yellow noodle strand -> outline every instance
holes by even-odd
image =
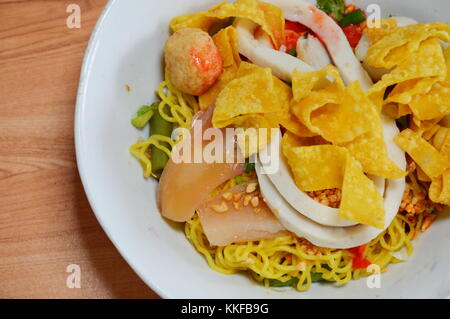
[[[188,239],[200,253],[204,255],[210,267],[216,271],[225,274],[230,274],[242,271],[248,271],[251,278],[269,287],[271,278],[285,282],[297,277],[296,290],[305,291],[312,285],[312,273],[320,273],[323,280],[330,281],[342,285],[353,279],[369,275],[365,269],[353,269],[352,264],[353,255],[347,250],[341,249],[332,249],[305,245],[304,241],[293,235],[282,236],[274,239],[232,244],[222,247],[210,246],[205,235],[197,215],[192,220],[186,222],[185,232]],[[390,264],[399,261],[391,255],[391,252],[401,250],[404,246],[408,249],[408,254],[412,254],[412,248],[411,241],[415,227],[403,216],[399,214],[385,231],[367,245],[364,255],[371,263],[376,264],[383,270]]]
[[[183,93],[176,89],[170,81],[169,75],[166,71],[165,80],[161,82],[157,89],[157,93],[161,100],[158,106],[158,110],[162,118],[169,122],[174,123],[177,127],[190,128],[193,116],[197,112],[199,107],[195,97]],[[143,169],[144,178],[149,178],[152,174],[152,168],[149,151],[149,147],[152,145],[166,153],[170,158],[171,154],[171,150],[177,142],[179,142],[181,139],[175,141],[169,137],[155,134],[145,140],[139,141],[131,146],[130,149],[131,154],[137,158]],[[167,143],[170,147],[168,148],[165,143]]]
[[[130,147],[130,153],[137,158],[143,169],[144,175],[147,178],[151,176],[152,172],[152,165],[149,157],[147,154],[148,148],[152,145],[166,153],[170,158],[171,154],[171,150],[162,143],[168,143],[172,149],[176,142],[169,137],[161,135],[151,135],[147,140],[139,141]]]

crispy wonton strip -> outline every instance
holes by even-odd
[[[435,178],[441,175],[450,166],[450,162],[448,158],[442,154],[434,147],[424,139],[418,133],[413,131],[410,129],[406,129],[394,138],[394,140],[399,147],[410,155],[411,157],[422,169],[430,178]]]
[[[292,146],[288,139],[283,140],[283,152],[290,166],[296,183],[299,188],[304,191],[314,191],[333,188],[338,188],[342,189],[342,198],[339,210],[339,217],[360,223],[380,228],[384,228],[384,217],[385,213],[383,203],[383,199],[373,182],[363,173],[361,166],[350,154],[348,150],[342,147],[331,145],[299,146]]]
[[[205,93],[199,97],[199,107],[203,110],[214,104],[215,100],[226,84],[235,78],[238,69],[241,62],[237,47],[237,36],[236,31],[232,26],[223,29],[213,36],[213,40],[217,47],[224,62],[224,71],[213,86]]]
[[[350,152],[362,165],[364,172],[386,178],[399,178],[405,176],[405,172],[399,169],[388,156],[383,136],[381,119],[374,106],[361,90],[356,81],[345,88],[337,69],[332,66],[328,66],[320,71],[307,73],[293,72],[293,92],[294,96],[291,109],[298,119],[312,132],[321,136],[333,144],[346,147]]]
[[[256,0],[238,0],[232,3],[223,2],[205,12],[201,12],[193,14],[189,14],[176,17],[171,21],[170,25],[172,32],[187,27],[193,27],[202,29],[208,31],[214,24],[231,17],[246,18],[261,26],[264,31],[270,36],[276,48],[279,48],[284,42],[284,16],[282,10],[275,6]]]

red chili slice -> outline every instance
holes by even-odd
[[[348,249],[348,251],[354,255],[353,259],[352,260],[352,265],[353,269],[364,269],[368,267],[371,263],[368,259],[364,258],[363,256],[366,246],[367,245],[362,245],[360,246]]]
[[[345,27],[344,26],[343,30],[352,48],[356,48],[362,36],[363,32],[363,31],[359,25],[350,25]]]
[[[290,20],[285,20],[285,41],[286,51],[288,51],[296,47],[297,42],[299,37],[308,32],[311,32],[311,30],[305,26],[297,22],[289,21]]]
[[[289,21],[290,20],[285,20],[285,29],[288,30],[294,31],[294,32],[303,34],[304,33],[309,31],[309,29],[305,26],[297,22]]]
[[[291,30],[285,30],[285,41],[286,51],[288,51],[296,47],[298,39],[301,35],[300,33],[295,32]]]

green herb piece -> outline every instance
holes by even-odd
[[[287,51],[288,54],[295,57],[297,56],[297,52],[295,48],[291,48],[291,49]]]
[[[345,10],[345,1],[343,0],[317,0],[317,8],[318,8],[328,14],[331,14],[336,21],[340,21],[343,17]]]
[[[145,105],[141,106],[134,118],[131,120],[132,125],[139,129],[141,129],[146,126],[147,123],[149,122],[153,115],[155,110],[157,109],[158,103],[154,103],[151,105]]]
[[[341,27],[345,27],[349,25],[355,25],[360,23],[366,20],[366,18],[362,10],[358,9],[346,15],[341,19],[339,23]]]
[[[322,276],[322,273],[316,272],[311,272],[311,278],[312,282],[318,282],[324,280]]]
[[[238,184],[242,184],[246,182],[247,181],[244,177],[240,176],[238,176],[234,178],[234,181]]]
[[[255,163],[247,162],[246,164],[245,171],[244,169],[245,173],[247,173],[248,174],[252,172],[255,168]]]
[[[156,109],[153,116],[150,121],[150,136],[156,135],[160,135],[170,137],[173,129],[173,124],[167,121],[162,117],[157,109]],[[152,172],[153,176],[159,179],[169,159],[168,155],[165,152],[153,145],[151,145],[150,148],[151,156]],[[163,142],[160,144],[169,148],[170,148],[170,144]]]
[[[291,287],[298,283],[299,279],[300,278],[291,278],[285,282],[275,279],[269,279],[269,286],[274,287]]]

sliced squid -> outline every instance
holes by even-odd
[[[273,174],[268,174],[267,176],[271,182],[278,190],[284,198],[297,212],[297,214],[301,214],[315,222],[327,226],[340,226],[342,227],[355,225],[357,223],[338,217],[338,209],[324,205],[316,201],[298,188],[295,183],[288,166],[285,160],[279,160],[279,169]],[[280,142],[279,154],[282,154],[281,145],[281,132],[276,137]],[[271,202],[271,198],[269,198],[268,201]]]
[[[298,38],[296,49],[297,53],[297,57],[311,66],[319,70],[323,68],[332,63],[332,62],[327,51],[322,44],[319,39],[314,36],[310,34],[306,34]]]
[[[358,59],[374,81],[379,81],[383,75],[389,72],[390,70],[383,68],[377,68],[369,65],[366,59],[367,52],[370,47],[370,42],[366,33],[363,34],[355,50],[355,53]],[[398,26],[401,27],[409,25],[419,23],[415,20],[407,17],[398,16],[390,18],[396,20]]]
[[[372,82],[369,76],[356,57],[345,35],[340,26],[328,15],[313,5],[303,0],[265,0],[270,3],[282,9],[287,20],[298,22],[309,28],[322,39],[332,59],[340,71],[343,80],[347,85],[354,81],[358,80],[362,89],[365,90],[371,88]]]
[[[315,245],[329,248],[344,249],[358,246],[366,243],[378,236],[383,230],[364,225],[357,225],[349,227],[329,227],[319,224],[300,214],[284,199],[270,181],[267,175],[259,174],[258,178],[262,194],[266,199],[270,198],[267,203],[271,210],[275,212],[277,217],[284,227],[298,236],[306,239]],[[387,180],[387,187],[388,191],[385,197],[386,223],[386,228],[396,215],[399,206],[401,202],[401,196],[395,195],[403,192],[405,185],[404,178],[397,180]],[[257,163],[257,171],[259,164],[259,160]]]
[[[236,19],[235,26],[237,32],[239,53],[246,57],[255,64],[264,67],[270,67],[274,75],[285,81],[291,82],[291,75],[295,69],[296,69],[302,72],[311,72],[316,70],[316,69],[295,57],[269,47],[265,41],[260,39],[255,39],[254,33],[258,25],[247,19]]]
[[[367,243],[381,233],[384,230],[361,224],[345,227],[330,227],[314,221],[320,217],[308,218],[313,214],[323,214],[319,219],[330,221],[329,211],[323,209],[311,208],[309,201],[299,201],[298,205],[302,205],[303,209],[300,206],[300,211],[292,206],[285,198],[285,189],[281,187],[277,188],[271,180],[271,175],[265,173],[265,167],[270,167],[272,158],[264,159],[263,165],[259,156],[256,165],[256,170],[261,192],[265,199],[268,206],[275,212],[278,219],[284,227],[298,236],[305,238],[317,246],[342,249],[354,247]],[[384,229],[388,227],[397,214],[402,198],[405,187],[405,178],[397,179],[386,180],[386,189],[384,193],[385,223]],[[383,116],[383,130],[386,141],[388,155],[392,158],[396,165],[402,169],[406,169],[406,161],[404,153],[395,145],[392,139],[399,131],[395,125],[395,121]],[[274,154],[273,160],[278,160],[278,154]],[[285,183],[289,182],[286,178]]]
[[[300,213],[312,220],[323,225],[333,227],[346,227],[356,225],[357,223],[342,218],[338,216],[338,209],[324,205],[314,200],[304,192],[297,187],[291,174],[290,169],[284,160],[279,160],[279,168],[275,174],[268,174],[268,177],[272,183],[279,191],[288,203]],[[384,196],[385,180],[386,179],[374,176],[368,176],[372,180],[382,196]],[[280,142],[280,147],[279,152],[282,153],[281,146],[281,131],[278,135],[273,137],[278,139]]]
[[[286,230],[263,201],[259,197],[257,209],[251,203],[245,204],[245,191],[248,184],[257,181],[253,180],[224,191],[203,203],[197,210],[201,224],[211,245],[220,246],[225,246],[234,243],[274,238],[289,234]],[[236,195],[241,198],[235,201]]]
[[[254,37],[258,43],[258,45],[265,48],[274,49],[271,38],[270,37],[267,33],[263,31],[261,27],[257,27],[255,32],[254,33]]]
[[[168,219],[178,222],[184,222],[190,219],[195,212],[196,208],[200,206],[208,197],[211,192],[222,183],[243,173],[244,165],[239,163],[207,163],[203,161],[199,163],[177,163],[171,158],[165,168],[158,184],[157,197],[161,214]],[[208,128],[211,130],[220,130],[211,127],[211,118],[213,107],[210,107],[206,112],[200,111],[193,125],[202,125],[202,132]],[[196,131],[192,130],[191,139],[182,141],[181,143],[188,143],[195,139],[203,141],[200,130]],[[225,140],[226,145],[234,145],[234,141]],[[235,138],[230,134],[223,134],[228,138]],[[190,146],[194,147],[193,141]],[[226,151],[235,151],[227,149]]]

